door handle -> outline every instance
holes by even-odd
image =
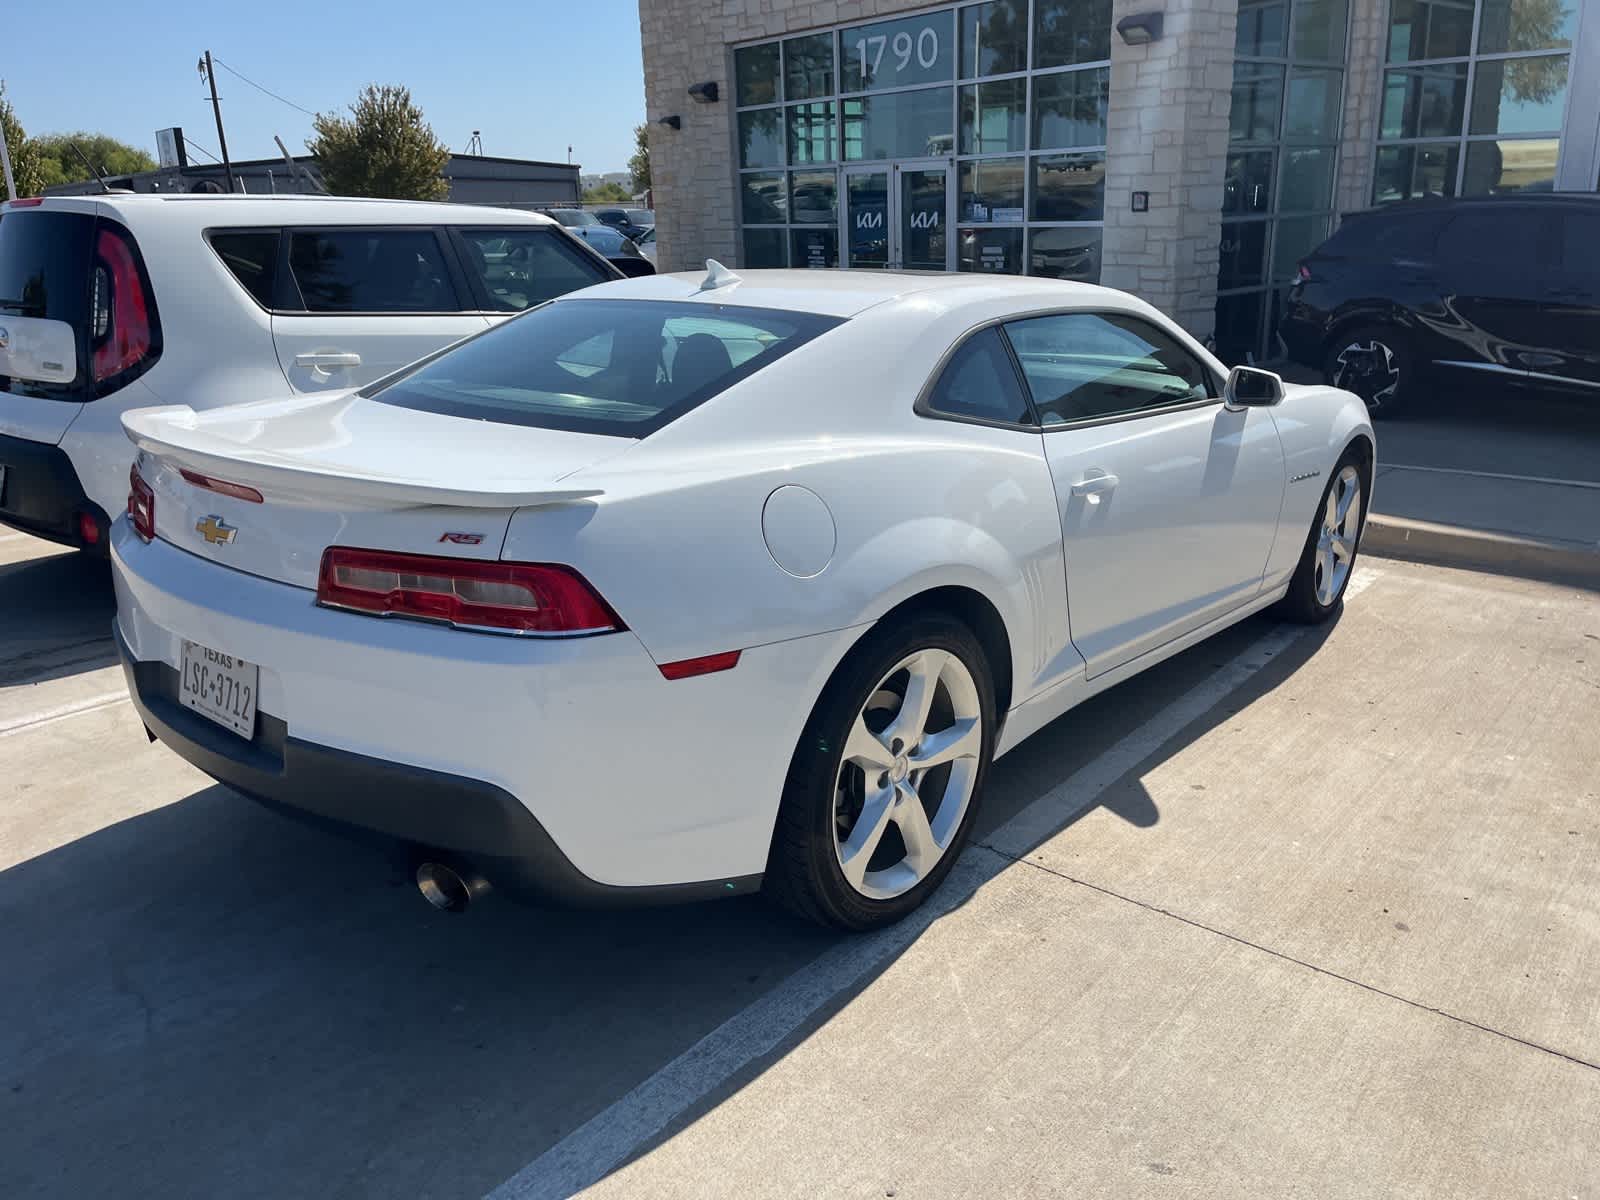
[[[358,367],[363,363],[360,354],[352,352],[334,352],[330,353],[307,353],[295,355],[295,365],[301,367],[307,367],[329,371],[340,368]]]
[[[1079,482],[1072,485],[1071,492],[1073,496],[1082,497],[1097,497],[1101,494],[1112,491],[1118,485],[1118,477],[1113,474],[1104,473],[1087,477]]]

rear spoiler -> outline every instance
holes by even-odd
[[[386,474],[354,473],[347,468],[325,469],[308,460],[242,446],[238,442],[218,437],[205,428],[204,418],[187,405],[141,408],[124,413],[121,422],[129,439],[141,451],[218,478],[271,490],[405,506],[442,506],[501,509],[551,505],[602,496],[599,488],[557,488],[524,479],[504,478],[476,481],[469,487]]]

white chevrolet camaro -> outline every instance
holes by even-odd
[[[1225,368],[1173,322],[1132,296],[1092,286],[991,276],[729,271],[710,263],[707,273],[617,281],[560,298],[364,389],[210,409],[146,408],[124,418],[139,451],[128,508],[113,535],[120,646],[133,698],[152,736],[232,788],[284,810],[399,838],[419,851],[418,885],[440,907],[460,908],[487,885],[597,904],[766,892],[804,916],[858,930],[895,920],[923,901],[947,873],[973,825],[989,763],[1083,700],[1271,604],[1292,620],[1322,621],[1338,609],[1354,563],[1373,477],[1375,441],[1362,401],[1335,388],[1286,386],[1266,371]]]

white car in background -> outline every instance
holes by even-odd
[[[1338,609],[1355,560],[1374,469],[1375,437],[1359,399],[1329,387],[1286,387],[1268,371],[1224,368],[1181,328],[1135,297],[1091,286],[1021,278],[792,271],[730,273],[712,263],[709,273],[621,281],[564,297],[370,388],[196,412],[182,405],[128,413],[124,423],[140,451],[127,516],[113,532],[118,638],[133,699],[151,733],[218,780],[284,809],[389,834],[422,848],[418,885],[440,907],[462,908],[486,883],[597,904],[766,892],[809,918],[858,930],[900,918],[937,887],[969,833],[990,761],[1085,699],[1273,603],[1294,620],[1324,621]]]
[[[547,216],[489,208],[321,197],[113,193],[99,196],[28,199],[0,205],[0,522],[50,539],[104,552],[111,517],[124,508],[131,455],[120,419],[129,408],[179,402],[198,411],[247,396],[326,392],[366,384],[533,304],[619,274]]]

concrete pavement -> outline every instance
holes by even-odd
[[[66,713],[111,680],[87,646],[76,669],[47,652],[78,637],[70,620],[52,637],[27,632],[22,608],[0,628],[0,668],[17,649],[53,666],[0,678],[0,1054],[0,1176],[10,1194],[475,1195],[565,1195],[591,1179],[602,1196],[1600,1195],[1600,1037],[1592,1017],[1600,976],[1600,607],[1590,592],[1368,559],[1364,588],[1329,632],[1306,634],[1257,618],[1076,710],[995,766],[978,842],[927,917],[876,939],[841,939],[797,925],[754,900],[624,915],[544,913],[490,900],[462,919],[428,911],[380,852],[297,827],[225,793],[145,738],[124,703]],[[0,598],[19,577],[56,582],[37,620],[95,616],[93,586],[13,543],[0,545]]]

